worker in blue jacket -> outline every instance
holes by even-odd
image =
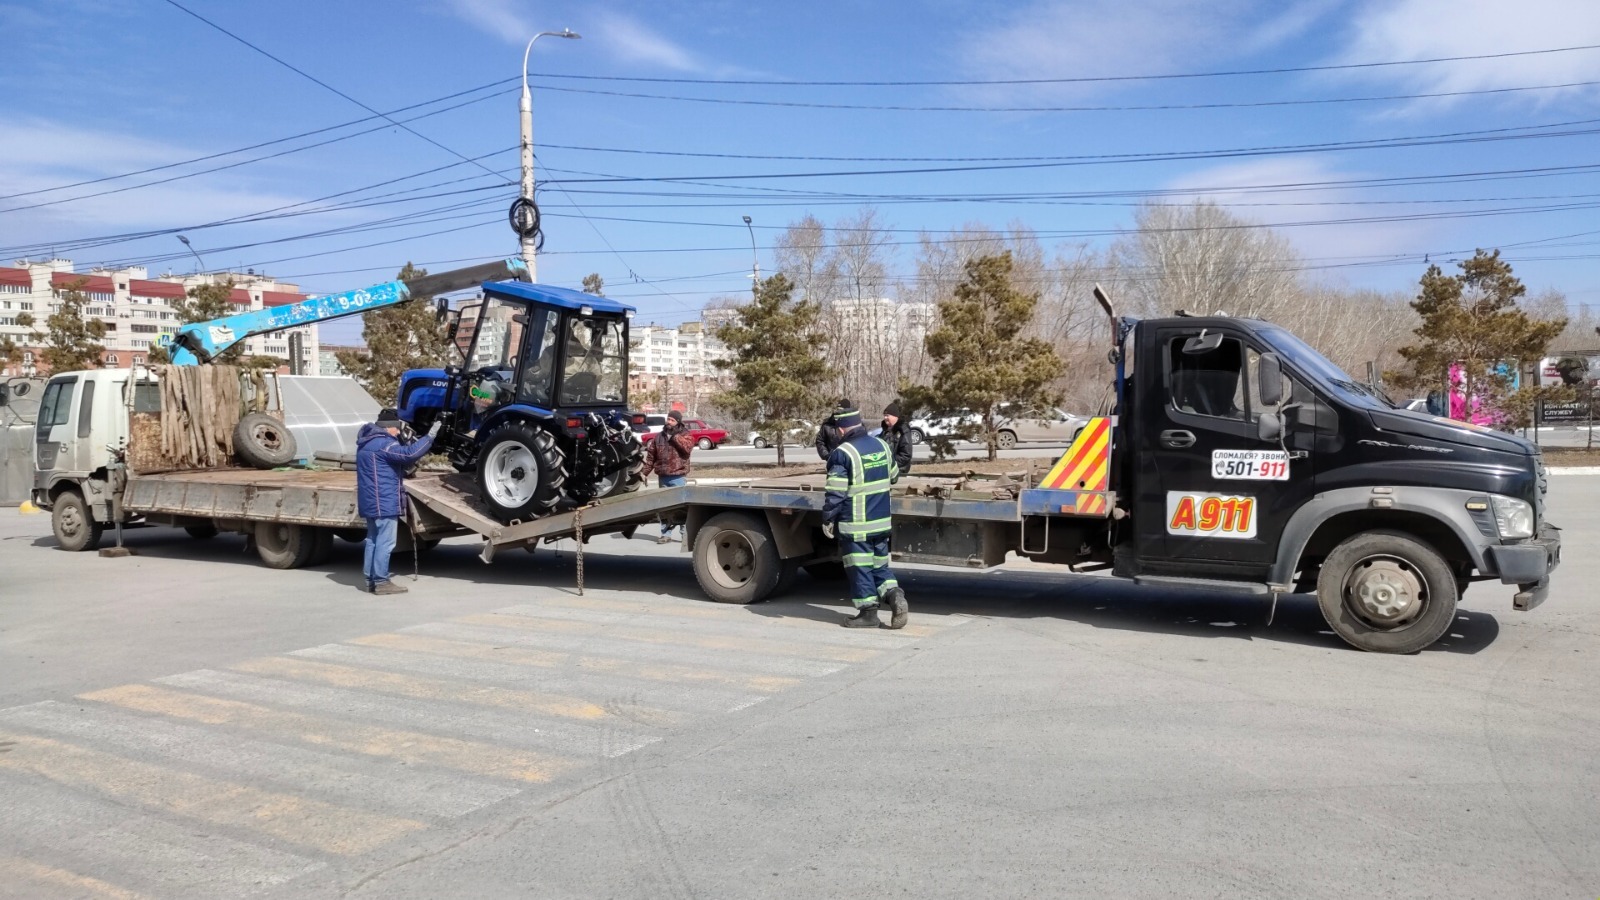
[[[429,434],[408,443],[400,440],[404,424],[394,409],[383,409],[376,422],[362,426],[358,434],[356,459],[358,512],[366,519],[367,529],[364,545],[364,570],[367,590],[375,594],[386,595],[406,593],[408,589],[390,581],[389,561],[396,542],[399,519],[405,514],[406,497],[402,484],[405,473],[428,453],[439,426],[437,421]]]
[[[904,628],[908,618],[908,601],[889,568],[891,521],[891,485],[898,480],[898,470],[889,444],[865,431],[858,408],[839,408],[831,417],[840,430],[841,441],[828,457],[823,531],[829,538],[837,534],[856,615],[843,623],[847,628],[880,627],[879,605],[891,607],[890,629]]]

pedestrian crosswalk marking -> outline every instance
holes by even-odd
[[[657,663],[644,663],[626,658],[597,656],[578,653],[540,650],[514,646],[496,646],[473,642],[406,634],[385,633],[351,639],[348,644],[542,668],[572,668],[658,681],[706,682],[773,694],[798,684],[803,680],[797,677],[754,674],[716,669]]]
[[[505,613],[487,613],[460,617],[452,621],[473,625],[582,635],[593,634],[612,639],[655,644],[668,644],[715,650],[736,650],[743,653],[825,660],[833,662],[854,663],[864,661],[878,654],[878,650],[864,647],[793,643],[759,638],[700,635],[602,623],[541,618]]]
[[[257,830],[289,843],[340,855],[360,854],[425,826],[421,821],[378,815],[325,802],[213,779],[132,760],[50,739],[18,733],[0,734],[0,741],[11,742],[8,752],[0,755],[0,771],[36,775],[62,785],[104,795],[147,808],[160,810],[216,825]]]
[[[463,702],[588,721],[595,721],[614,716],[605,707],[582,700],[502,687],[472,685],[293,658],[269,657],[240,663],[232,667],[236,671],[394,694],[422,699]],[[652,724],[663,726],[675,724],[677,717],[665,712],[630,710],[627,718],[636,722],[648,717]]]
[[[22,887],[16,882],[25,881],[44,889],[51,888],[64,889],[74,897],[99,898],[106,900],[143,900],[144,896],[115,886],[94,878],[59,868],[40,864],[29,860],[16,857],[0,857],[0,880],[10,883],[12,887]]]
[[[226,725],[291,737],[309,744],[332,747],[354,753],[446,767],[482,775],[539,783],[578,766],[576,762],[544,754],[423,733],[332,720],[238,701],[214,698],[157,687],[135,684],[80,695],[84,699],[211,725]]]

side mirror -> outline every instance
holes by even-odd
[[[1200,354],[1212,352],[1220,347],[1224,338],[1222,332],[1214,332],[1208,333],[1202,332],[1201,334],[1186,340],[1182,348],[1183,354]]]
[[[1263,442],[1279,442],[1284,434],[1284,421],[1282,415],[1277,412],[1264,412],[1259,415],[1257,422],[1258,430],[1258,438]]]
[[[1276,409],[1283,403],[1281,366],[1279,358],[1274,353],[1266,353],[1261,355],[1258,368],[1258,398],[1264,408]],[[1279,424],[1281,429],[1281,419]]]

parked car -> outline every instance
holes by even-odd
[[[1085,417],[1076,416],[1054,408],[1042,412],[1013,419],[1008,417],[1002,418],[997,422],[997,444],[1002,449],[1011,449],[1021,443],[1047,443],[1070,444],[1089,420]]]
[[[802,420],[800,424],[790,429],[784,434],[783,443],[787,445],[796,445],[803,446],[814,441],[818,427]],[[750,444],[758,449],[764,449],[774,445],[769,434],[765,434],[755,431],[750,431],[748,439]]]
[[[688,430],[688,433],[699,449],[706,450],[713,449],[728,441],[729,435],[725,429],[713,427],[703,420],[697,419],[687,419],[684,423]]]

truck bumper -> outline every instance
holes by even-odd
[[[1551,574],[1561,561],[1560,530],[1545,523],[1536,538],[1520,544],[1491,546],[1485,550],[1503,584],[1517,584],[1519,590],[1513,599],[1513,608],[1520,611],[1532,610],[1546,599]]]

